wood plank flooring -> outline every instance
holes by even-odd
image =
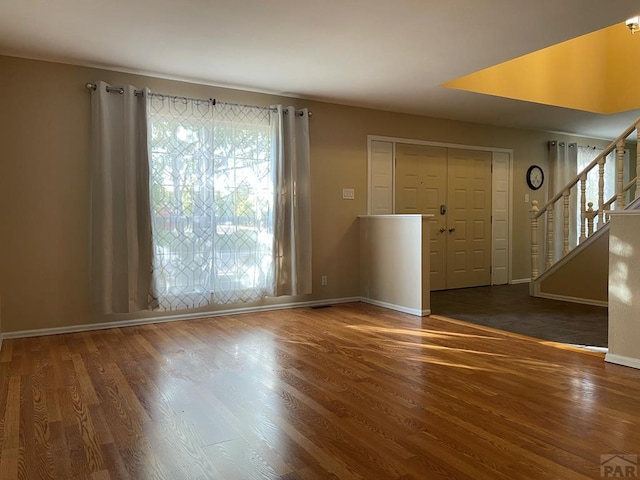
[[[602,355],[563,348],[556,345],[440,317],[419,318],[359,303],[320,309],[295,309],[36,338],[6,340],[0,358],[0,479],[171,479],[337,479],[600,479],[600,455],[614,452],[640,455],[640,371],[604,363]]]

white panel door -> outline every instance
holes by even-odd
[[[430,223],[430,274],[431,290],[440,290],[446,288],[446,245],[447,239],[445,235],[446,216],[440,214],[440,206],[446,204],[447,192],[447,149],[442,147],[397,143],[396,148],[395,185],[395,212],[401,214],[433,214],[434,218]]]
[[[488,285],[492,284],[492,266],[496,283],[507,283],[509,251],[508,228],[509,186],[509,154],[505,153],[424,145],[396,143],[394,185],[395,214],[434,214],[431,224],[431,290],[449,289]],[[496,161],[495,171],[492,176],[492,162],[495,154]],[[446,206],[444,215],[440,206]]]
[[[492,284],[500,285],[509,283],[509,274],[508,270],[509,260],[509,171],[510,155],[505,152],[493,152],[493,167],[492,180],[493,184],[492,207],[492,224],[493,232],[492,236],[493,240],[492,251]]]
[[[369,169],[370,167],[370,172],[369,213],[373,215],[388,214],[393,214],[393,142],[381,141],[371,141]]]
[[[448,153],[448,165],[447,262],[447,289],[487,285],[491,285],[491,168],[492,156],[491,152],[449,148]]]

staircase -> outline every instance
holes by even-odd
[[[541,209],[534,199],[531,210],[531,274],[530,295],[535,296],[603,306],[607,306],[609,218],[611,211],[636,208],[640,208],[640,131],[640,117],[627,129],[545,204]],[[604,199],[606,156],[615,151],[615,194],[610,198]],[[635,131],[636,150],[635,173],[631,168],[631,161],[626,166],[624,160],[625,144]],[[570,240],[571,206],[576,204],[580,214],[577,231],[579,235],[577,245],[572,246]],[[587,201],[586,186],[589,175],[597,175],[598,193],[597,205]],[[554,232],[554,225],[563,227],[561,236]],[[625,184],[624,177],[635,177]],[[554,258],[557,251],[561,252],[559,258]]]

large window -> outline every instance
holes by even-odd
[[[244,304],[271,296],[297,296],[310,294],[312,289],[311,254],[309,111],[291,106],[256,107],[153,94],[148,89],[138,90],[133,86],[113,87],[101,81],[91,85],[92,138],[91,147],[91,229],[92,303],[103,314],[133,312],[146,309],[180,310],[204,307],[210,304]]]
[[[154,292],[160,308],[168,310],[203,306],[213,301],[217,303],[236,303],[253,301],[268,294],[273,289],[273,161],[272,134],[268,109],[227,105],[222,106],[200,101],[154,96],[149,102],[151,199],[154,258]]]

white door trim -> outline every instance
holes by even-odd
[[[511,193],[511,156],[506,152],[493,152],[492,153],[492,250],[492,285],[499,284],[509,283],[511,279],[510,267],[511,241]],[[496,241],[498,238],[498,226],[501,220],[505,220],[500,214],[497,201],[499,192],[507,193],[502,204],[506,211],[506,219],[507,225],[499,245]],[[502,247],[507,249],[505,257],[506,264],[504,269],[498,270],[496,255]],[[498,185],[504,184],[502,190]],[[504,182],[500,182],[500,178],[504,178]],[[501,272],[498,279],[498,271]]]
[[[502,152],[513,154],[513,149],[508,149],[495,147],[477,146],[465,144],[448,143],[411,139],[400,137],[395,137],[376,135],[367,135],[368,143],[369,145],[371,141],[383,141],[397,143],[402,143],[420,145],[437,146],[451,148],[465,149],[481,151]]]
[[[508,166],[509,170],[508,175],[508,187],[509,191],[508,206],[508,236],[508,246],[509,250],[507,259],[508,265],[508,282],[512,284],[513,246],[513,149],[460,144],[441,142],[428,141],[398,137],[394,137],[377,135],[367,135],[367,142],[368,160],[367,171],[368,175],[367,182],[367,214],[371,214],[371,194],[372,190],[371,169],[371,142],[376,141],[391,142],[393,145],[393,153],[391,161],[395,161],[396,144],[399,143],[434,146],[472,150],[489,151],[494,153],[501,152],[509,155]],[[392,192],[393,211],[395,211],[395,164],[392,167],[392,182],[391,186]],[[492,250],[493,252],[494,235],[492,226]],[[492,180],[492,196],[494,193],[494,183]],[[493,284],[493,272],[492,274],[491,284]]]

